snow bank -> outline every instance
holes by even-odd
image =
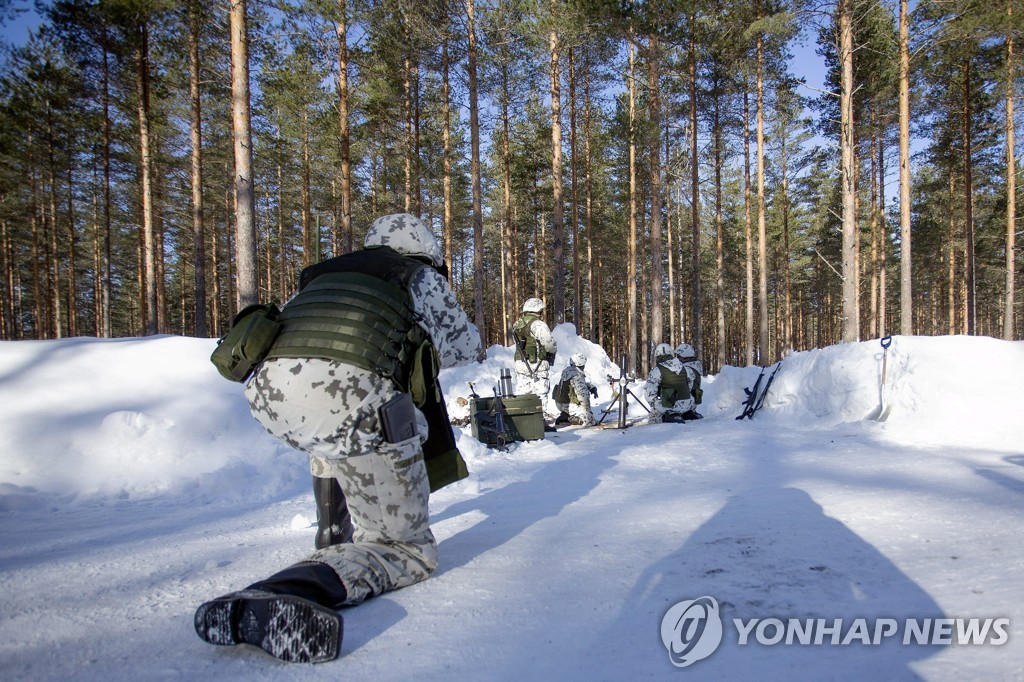
[[[290,450],[265,433],[250,416],[241,385],[223,380],[208,361],[213,340],[164,336],[141,339],[32,341],[0,342],[0,510],[78,500],[143,498],[188,492],[199,503],[254,494],[280,496],[308,488],[307,475]],[[888,351],[884,399],[893,409],[883,429],[891,437],[913,442],[954,442],[968,434],[976,444],[979,433],[998,443],[1020,438],[1019,411],[1024,402],[1024,342],[1006,342],[984,337],[896,337]],[[881,399],[882,350],[877,340],[791,354],[783,363],[755,420],[787,420],[824,427],[867,420],[878,412]],[[441,381],[453,420],[467,417],[471,382],[479,395],[492,395],[503,369],[514,369],[512,348],[492,345],[483,363],[441,371]],[[606,377],[619,377],[619,368],[599,346],[579,336],[572,324],[561,324],[552,331],[560,349],[551,374],[554,383],[573,352],[587,356],[586,375],[599,390],[595,411],[608,406],[613,390]],[[745,389],[755,382],[760,368],[725,367],[717,376],[705,378],[702,411],[707,419],[733,419],[739,412]],[[470,462],[488,457],[490,452],[463,432],[458,443]],[[631,417],[643,417],[643,409],[631,399]],[[629,386],[641,398],[642,376]]]
[[[0,346],[0,404],[5,405],[0,421],[0,509],[84,498],[126,499],[189,491],[200,499],[244,497],[256,489],[278,494],[309,483],[282,447],[251,418],[241,385],[223,380],[209,361],[214,340],[163,336],[140,339],[101,340],[86,338],[52,341],[3,342]]]
[[[950,336],[932,337],[895,336],[886,353],[877,340],[841,345],[790,354],[783,362],[758,418],[788,419],[803,422],[812,421],[823,427],[875,419],[884,405],[889,411],[884,427],[889,436],[906,441],[957,443],[968,442],[977,444],[979,435],[990,441],[1000,442],[1019,437],[1020,410],[1024,403],[1024,342],[1008,342],[987,337]],[[729,391],[731,399],[739,399],[743,392]],[[728,367],[721,376],[733,375]]]

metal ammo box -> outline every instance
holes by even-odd
[[[544,439],[544,417],[540,398],[532,393],[519,396],[470,398],[471,427],[473,437],[491,447],[502,446],[512,442]]]

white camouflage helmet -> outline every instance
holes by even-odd
[[[676,355],[682,358],[689,358],[697,356],[694,349],[690,344],[685,343],[681,343],[676,347],[675,352]]]
[[[668,357],[673,355],[673,351],[671,346],[666,343],[660,343],[655,347],[654,352],[654,356],[657,360],[657,358]]]
[[[576,367],[581,368],[585,366],[586,362],[586,356],[581,353],[575,353],[570,356],[570,364]]]
[[[366,236],[364,243],[365,247],[387,246],[406,256],[423,258],[436,267],[440,267],[444,261],[439,245],[427,225],[417,217],[406,213],[384,215],[373,222]]]
[[[543,300],[539,298],[533,297],[526,300],[523,305],[522,312],[529,312],[538,313],[543,311],[545,307]]]

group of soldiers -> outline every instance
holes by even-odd
[[[669,422],[683,422],[703,418],[695,409],[701,403],[702,391],[700,384],[703,368],[692,346],[686,343],[679,344],[674,350],[668,343],[659,343],[654,350],[654,363],[643,389],[649,408],[648,422],[652,423]],[[540,298],[529,298],[524,303],[521,316],[512,328],[515,345],[515,367],[517,375],[517,394],[536,394],[546,405],[550,384],[550,369],[558,349],[550,329],[541,317],[545,306]],[[597,389],[587,378],[585,371],[586,355],[574,352],[550,395],[559,413],[554,426],[565,424],[592,426],[596,422],[591,405],[591,398],[597,396]]]

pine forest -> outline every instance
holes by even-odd
[[[1024,12],[1013,0],[385,0],[56,0],[34,3],[0,0],[0,313],[0,339],[164,335],[216,337],[227,331],[237,310],[253,302],[288,301],[303,266],[359,248],[372,219],[396,211],[415,214],[432,226],[445,255],[453,290],[488,344],[510,344],[510,330],[526,297],[542,297],[549,325],[567,322],[636,372],[645,371],[656,343],[691,343],[711,373],[726,365],[771,364],[791,351],[900,334],[977,334],[1019,340],[1022,293],[1016,273],[1016,102],[1020,81],[1014,48]],[[39,21],[17,38],[10,31],[28,11]],[[825,75],[819,84],[807,80],[810,65]]]

